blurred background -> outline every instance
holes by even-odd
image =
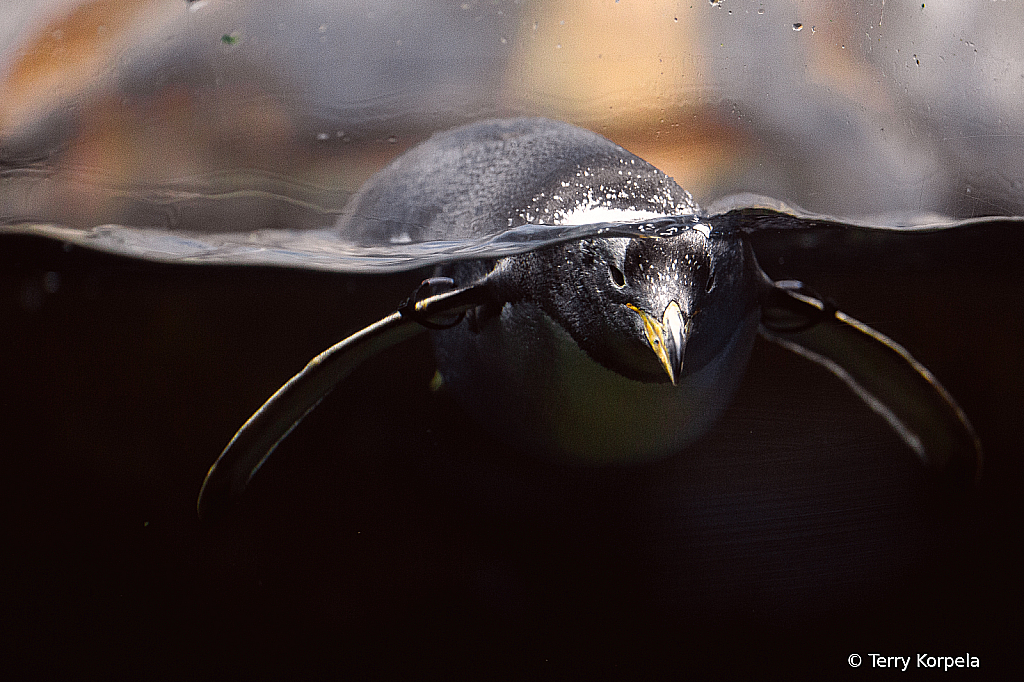
[[[626,0],[350,0],[344,1],[0,0],[0,223],[53,223],[76,231],[108,223],[199,232],[326,226],[364,179],[431,132],[486,117],[540,114],[597,131],[663,169],[705,205],[734,191],[770,195],[815,212],[862,219],[925,212],[961,218],[997,217],[980,226],[945,233],[766,237],[754,246],[772,277],[802,279],[910,349],[957,396],[987,449],[981,490],[965,499],[930,480],[887,427],[826,373],[777,348],[760,343],[734,406],[701,447],[649,469],[581,470],[548,466],[493,440],[446,398],[428,391],[433,364],[425,341],[370,363],[290,436],[233,519],[212,529],[199,526],[193,507],[203,473],[235,430],[268,395],[318,351],[393,309],[419,277],[349,277],[282,269],[173,266],[105,255],[0,230],[0,379],[10,575],[4,584],[6,660],[36,679],[77,673],[128,679],[444,671],[629,675],[639,670],[842,674],[850,653],[977,655],[988,670],[1008,664],[1020,633],[1019,417],[1024,406],[1021,235],[999,216],[1024,216],[1024,13],[1017,2],[802,2]]]
[[[704,203],[735,191],[761,193],[819,212],[850,217],[923,210],[959,217],[1018,214],[1024,209],[1024,162],[1022,155],[1024,60],[1017,54],[1024,18],[1016,2],[893,3],[624,0],[348,0],[344,2],[234,2],[227,0],[119,0],[86,2],[5,0],[8,6],[0,33],[0,160],[8,167],[29,167],[41,175],[6,176],[0,190],[0,215],[80,225],[168,223],[207,231],[214,225],[245,229],[315,220],[301,205],[336,211],[367,176],[432,131],[491,116],[540,115],[573,122],[604,134],[664,170]],[[250,189],[244,201],[223,196]]]

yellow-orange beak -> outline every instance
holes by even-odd
[[[648,313],[630,304],[626,305],[638,314],[643,322],[649,345],[658,358],[674,386],[681,374],[687,333],[688,333],[687,323],[677,302],[672,300],[666,308],[660,321]]]

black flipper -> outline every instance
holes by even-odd
[[[764,296],[761,335],[780,345],[824,366],[841,379],[876,412],[882,416],[928,467],[940,473],[954,484],[976,482],[981,470],[981,445],[965,414],[938,380],[905,349],[891,339],[837,310],[795,282],[779,282]]]
[[[493,295],[486,284],[475,285],[416,300],[422,288],[398,311],[348,337],[317,356],[270,397],[240,428],[207,473],[198,497],[197,508],[201,520],[209,520],[226,512],[244,491],[249,482],[276,447],[327,394],[365,360],[400,342],[418,335],[436,320],[462,315],[469,309],[491,301]]]

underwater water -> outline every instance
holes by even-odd
[[[985,462],[979,489],[968,496],[938,486],[886,424],[825,370],[760,339],[738,395],[718,425],[698,445],[666,461],[643,467],[577,468],[546,463],[492,438],[444,393],[429,390],[434,366],[428,339],[421,337],[374,358],[334,391],[279,447],[232,516],[213,526],[199,523],[194,504],[204,473],[235,430],[270,393],[321,349],[392,310],[418,283],[420,274],[354,275],[275,268],[172,265],[110,255],[36,236],[7,234],[0,249],[5,455],[11,560],[8,645],[38,654],[24,658],[26,669],[44,675],[72,660],[123,676],[169,677],[286,670],[289,674],[421,669],[535,671],[845,670],[850,652],[970,654],[991,665],[1008,657],[1012,633],[997,626],[1015,612],[1020,563],[1011,546],[1018,535],[1019,417],[1024,400],[1021,360],[1024,320],[1014,311],[1023,291],[1020,224],[995,219],[937,232],[861,231],[754,235],[759,261],[770,277],[803,279],[850,314],[902,343],[942,381],[970,417],[984,446]]]

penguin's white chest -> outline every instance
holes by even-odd
[[[478,333],[463,325],[433,335],[440,372],[462,406],[500,438],[511,438],[544,454],[581,463],[604,464],[648,461],[674,454],[706,432],[730,399],[743,374],[757,328],[758,310],[744,321],[712,362],[676,384],[640,382],[626,378],[593,361],[559,325],[532,303],[505,305],[499,319],[490,320]]]

